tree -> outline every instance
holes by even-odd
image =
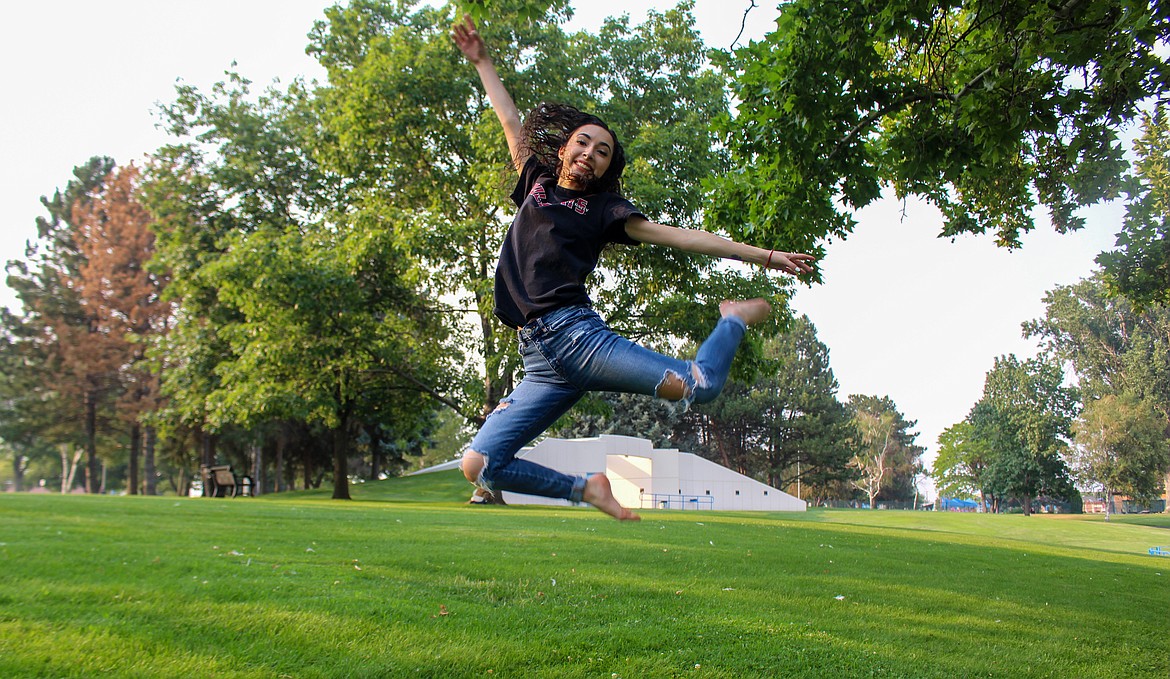
[[[682,414],[674,404],[663,400],[635,394],[596,392],[589,394],[568,414],[550,428],[550,432],[557,436],[567,438],[586,438],[608,434],[643,438],[660,448],[685,446],[675,436]]]
[[[45,383],[43,354],[36,353],[38,346],[15,335],[24,329],[19,319],[13,316],[6,308],[0,312],[3,331],[0,335],[0,435],[5,455],[11,457],[14,490],[19,491],[24,488],[24,474],[35,460],[54,458],[52,443],[60,432],[55,430],[60,423],[54,413],[59,406],[56,399]]]
[[[887,462],[894,432],[893,414],[888,412],[874,413],[859,411],[855,413],[854,422],[858,432],[859,452],[854,456],[852,463],[859,473],[859,478],[853,482],[854,486],[866,494],[869,508],[876,508],[875,500],[889,467]]]
[[[1170,468],[1170,447],[1165,436],[1167,419],[1150,404],[1131,395],[1106,395],[1087,404],[1073,427],[1077,443],[1071,456],[1081,480],[1099,485],[1104,493],[1108,520],[1114,494],[1120,493],[1140,502],[1156,498],[1160,493],[1163,477]]]
[[[767,362],[752,388],[761,397],[765,436],[764,478],[774,487],[792,490],[800,495],[821,496],[830,483],[849,479],[851,473],[847,465],[854,451],[849,444],[854,429],[848,409],[837,397],[838,384],[829,363],[829,350],[817,337],[815,327],[807,316],[801,316],[783,333],[763,342],[762,357]]]
[[[1018,247],[1021,234],[1034,227],[1032,209],[1037,202],[1047,207],[1058,232],[1077,229],[1084,223],[1074,209],[1118,195],[1125,164],[1117,130],[1137,117],[1141,101],[1164,96],[1168,87],[1165,53],[1156,49],[1170,34],[1170,9],[1163,4],[1097,0],[1052,3],[972,0],[960,3],[796,0],[782,5],[775,32],[739,51],[726,64],[738,110],[719,124],[736,169],[715,182],[720,197],[711,213],[716,220],[746,214],[742,231],[806,252],[826,236],[844,237],[853,227],[851,212],[872,202],[888,184],[899,198],[915,194],[939,207],[945,220],[941,236],[994,231],[999,245]]]
[[[1013,355],[996,358],[986,378],[982,398],[976,403],[969,417],[974,429],[974,435],[993,451],[984,474],[987,489],[996,496],[1016,498],[1027,515],[1031,513],[1032,500],[1041,495],[1069,499],[1074,492],[1063,457],[1071,434],[1071,422],[1077,411],[1077,390],[1063,386],[1064,374],[1059,365],[1043,358],[1022,361]]]
[[[38,241],[28,249],[28,262],[11,262],[9,282],[23,301],[23,316],[4,315],[4,325],[10,343],[6,348],[12,389],[12,418],[2,426],[9,441],[22,450],[58,448],[62,451],[64,481],[72,477],[71,453],[79,448],[86,452],[86,489],[97,493],[106,474],[99,471],[101,458],[111,461],[114,448],[122,446],[120,419],[130,431],[130,492],[137,492],[138,454],[142,448],[138,417],[151,407],[146,400],[153,380],[143,361],[145,347],[170,312],[159,300],[162,280],[147,270],[152,251],[151,219],[139,199],[140,173],[134,165],[118,169],[110,159],[96,158],[75,169],[75,179],[51,198],[42,199],[50,217],[38,219]]]
[[[351,180],[352,210],[368,223],[392,229],[417,281],[432,292],[432,308],[450,324],[447,381],[433,386],[433,395],[455,406],[470,422],[478,423],[513,386],[519,367],[508,331],[492,314],[493,267],[512,207],[506,197],[514,178],[502,133],[475,76],[450,42],[450,10],[362,1],[330,9],[313,30],[309,50],[328,71],[329,85],[318,90],[323,134],[336,142],[320,157],[330,171]],[[523,111],[546,99],[596,111],[614,127],[634,160],[626,172],[625,193],[648,215],[689,227],[698,224],[704,201],[702,179],[723,168],[706,121],[728,108],[721,78],[705,64],[705,51],[694,27],[689,5],[650,18],[644,25],[631,29],[626,20],[609,20],[599,34],[565,34],[561,27],[567,15],[563,3],[552,2],[542,21],[530,21],[530,11],[541,3],[506,0],[492,3],[479,25],[504,81]],[[615,249],[607,253],[591,282],[596,305],[620,333],[664,348],[680,337],[698,341],[717,319],[716,301],[735,295],[785,297],[782,283],[761,273],[750,277],[717,271],[711,261],[648,247]],[[460,324],[466,313],[473,316],[472,329]]]
[[[19,331],[25,359],[36,361],[41,372],[43,403],[55,402],[51,419],[74,430],[68,435],[84,446],[86,453],[86,490],[92,493],[100,492],[100,462],[98,454],[99,416],[108,416],[116,388],[116,362],[108,342],[104,341],[96,308],[87,303],[77,284],[87,260],[83,251],[84,236],[81,224],[89,204],[97,196],[114,166],[114,160],[103,157],[95,157],[74,169],[74,178],[52,196],[40,199],[49,216],[37,218],[38,240],[27,248],[26,261],[10,261],[8,282],[22,302],[23,312]],[[83,425],[81,432],[74,426],[79,420]]]
[[[87,342],[94,351],[87,352],[88,357],[98,355],[117,383],[114,388],[120,397],[117,404],[118,416],[129,429],[130,452],[128,489],[131,495],[140,492],[139,463],[144,440],[140,418],[155,408],[157,396],[157,378],[146,361],[146,351],[152,339],[166,330],[173,310],[162,298],[165,277],[154,272],[148,267],[154,251],[153,221],[140,199],[140,170],[131,165],[111,170],[100,190],[74,212],[78,230],[78,246],[84,262],[70,281],[93,318]],[[153,456],[148,445],[148,487],[153,495]],[[153,438],[152,427],[148,423],[146,440]]]
[[[944,430],[938,438],[938,453],[931,473],[940,496],[960,497],[978,494],[983,512],[989,511],[986,493],[986,471],[992,452],[985,441],[979,438],[970,420],[964,420]]]
[[[1097,260],[1103,267],[1111,287],[1139,307],[1155,304],[1170,305],[1170,193],[1170,126],[1164,102],[1159,101],[1153,111],[1142,115],[1143,135],[1134,145],[1137,155],[1135,176],[1129,177],[1125,185],[1128,197],[1125,217],[1115,243],[1120,249],[1100,254]]]
[[[262,229],[240,237],[212,267],[209,275],[217,281],[221,300],[239,313],[241,320],[221,328],[233,353],[217,367],[223,384],[209,395],[212,423],[232,422],[246,426],[270,420],[289,418],[326,427],[332,432],[333,499],[349,499],[347,462],[352,441],[362,423],[380,424],[408,437],[429,421],[433,409],[419,405],[414,382],[428,368],[427,339],[442,340],[441,334],[426,325],[427,316],[413,291],[400,285],[396,255],[388,232],[368,232],[343,223],[303,233],[295,226],[282,231]]]
[[[852,482],[854,487],[866,494],[870,508],[875,508],[875,500],[908,501],[916,497],[915,478],[924,471],[920,459],[924,449],[914,444],[917,433],[910,431],[917,422],[906,420],[889,397],[851,395],[848,403],[856,433],[855,453],[850,465],[859,471],[859,477]]]
[[[556,435],[589,437],[607,433],[645,438],[658,447],[672,447],[692,452],[776,487],[819,499],[832,483],[850,478],[853,472],[846,466],[853,452],[848,441],[854,432],[848,411],[836,398],[837,383],[828,362],[828,350],[816,337],[815,328],[806,316],[794,319],[792,329],[761,342],[760,367],[752,381],[729,380],[718,400],[694,406],[682,413],[673,403],[638,395],[602,394],[588,396],[554,428]]]
[[[451,461],[465,448],[471,437],[465,419],[452,409],[445,409],[436,414],[436,425],[418,458],[413,461],[411,465],[412,469],[421,469],[446,462]]]
[[[207,96],[185,85],[163,116],[177,143],[160,150],[151,168],[151,206],[159,222],[159,265],[172,274],[171,294],[180,304],[179,321],[155,354],[163,365],[168,434],[196,433],[203,439],[203,464],[212,463],[214,442],[229,440],[238,427],[260,433],[262,423],[251,417],[225,418],[223,401],[247,375],[233,366],[256,366],[238,352],[260,353],[263,343],[243,331],[275,311],[248,286],[247,249],[266,243],[285,253],[310,252],[323,259],[328,248],[364,250],[355,243],[362,232],[377,241],[377,255],[394,263],[379,285],[415,295],[401,320],[425,331],[430,341],[400,344],[393,378],[477,423],[511,387],[519,369],[507,332],[492,316],[491,273],[505,227],[508,153],[486,100],[450,40],[450,10],[362,0],[330,9],[310,34],[309,50],[329,72],[328,85],[299,83],[251,96],[247,81],[234,73]],[[664,215],[683,226],[698,224],[704,197],[700,179],[719,170],[722,156],[707,129],[707,118],[728,107],[721,79],[708,67],[688,7],[657,16],[634,30],[624,21],[611,21],[599,35],[565,35],[559,25],[567,17],[563,3],[547,3],[547,21],[531,22],[528,12],[542,3],[500,0],[483,26],[506,82],[524,107],[551,98],[597,110],[617,127],[627,146],[644,160],[628,172],[627,192],[649,216]],[[638,285],[610,278],[604,262],[594,279],[598,304],[619,330],[664,346],[706,332],[716,319],[716,305],[703,302],[735,296],[787,297],[786,284],[759,271],[749,276],[715,269],[714,263],[645,248],[610,254]],[[298,266],[266,261],[290,277]],[[661,292],[671,282],[681,288],[674,297]],[[475,328],[463,323],[473,313]]]
[[[288,426],[303,423],[311,435],[328,436],[335,498],[348,498],[348,460],[360,431],[385,425],[396,435],[413,433],[432,415],[433,403],[420,405],[416,395],[435,380],[445,332],[425,313],[419,292],[403,274],[407,261],[397,247],[393,225],[371,220],[355,209],[354,182],[323,167],[318,159],[335,153],[336,140],[322,132],[316,97],[299,81],[283,91],[273,87],[253,98],[248,81],[233,73],[228,82],[216,85],[210,96],[181,85],[178,100],[164,111],[176,143],[155,155],[151,201],[160,219],[160,264],[172,272],[182,320],[161,349],[167,379],[164,386],[174,424],[202,433],[204,466],[214,462],[210,433],[242,450],[237,456],[263,471],[261,436],[275,436],[278,467],[283,463]],[[306,485],[318,482],[311,469],[320,446],[306,445],[300,448]]]
[[[1024,324],[1025,336],[1041,338],[1047,351],[1072,365],[1087,403],[1091,404],[1106,397],[1134,398],[1155,408],[1163,419],[1170,418],[1170,307],[1158,304],[1147,305],[1139,311],[1127,298],[1110,294],[1107,274],[1099,272],[1071,286],[1060,286],[1045,295],[1045,317]],[[1170,439],[1170,426],[1163,434]]]
[[[675,446],[689,445],[696,453],[774,486],[804,496],[820,497],[832,483],[852,477],[846,465],[853,452],[849,442],[853,429],[849,414],[837,397],[838,384],[829,365],[828,350],[816,337],[816,329],[806,316],[794,319],[789,330],[761,341],[758,368],[753,376],[729,380],[718,400],[691,408],[675,426]]]
[[[273,86],[254,96],[250,82],[233,71],[207,95],[184,83],[178,84],[176,100],[160,109],[161,120],[174,141],[154,153],[149,166],[145,197],[156,220],[157,245],[156,266],[172,277],[166,296],[177,305],[177,323],[152,351],[164,377],[159,389],[167,401],[156,419],[164,438],[173,441],[196,440],[201,466],[216,464],[218,442],[243,440],[230,422],[212,425],[208,398],[222,383],[216,367],[232,353],[219,328],[240,320],[239,311],[219,302],[218,282],[209,275],[216,260],[224,255],[232,238],[261,229],[311,223],[340,202],[338,181],[324,174],[312,157],[317,127],[311,112],[311,95],[299,80],[282,90]]]
[[[1069,286],[1059,286],[1044,295],[1045,317],[1023,323],[1024,337],[1041,339],[1045,349],[1059,359],[1070,363],[1078,377],[1081,388],[1089,399],[1135,387],[1131,376],[1125,375],[1126,354],[1132,350],[1135,334],[1148,333],[1149,318],[1145,324],[1126,299],[1110,295],[1100,272]]]

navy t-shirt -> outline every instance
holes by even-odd
[[[512,196],[519,210],[503,241],[495,279],[495,315],[510,327],[517,328],[555,309],[574,304],[591,304],[585,285],[586,278],[594,270],[604,246],[609,243],[638,244],[624,232],[626,220],[633,215],[644,216],[628,200],[615,193],[587,194],[557,186],[553,173],[530,157],[524,167]]]

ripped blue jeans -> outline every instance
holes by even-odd
[[[515,456],[518,451],[550,426],[588,391],[607,391],[657,395],[666,383],[683,381],[682,404],[711,402],[723,389],[733,358],[747,328],[742,319],[724,316],[699,349],[693,361],[677,359],[646,349],[613,332],[590,306],[578,305],[555,310],[519,329],[519,340],[526,376],[486,420],[468,448],[488,458],[477,483],[484,488],[581,501],[586,478],[567,475]]]

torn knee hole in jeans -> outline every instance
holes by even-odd
[[[656,389],[656,395],[661,398],[673,401],[679,401],[689,398],[693,389],[680,374],[674,371],[668,370]]]
[[[487,416],[490,417],[495,414],[503,411],[507,409],[512,403],[514,399],[507,398],[500,401],[492,412]]]
[[[685,379],[683,375],[671,370],[667,370],[662,380],[656,389],[656,395],[661,398],[672,401],[683,402],[688,406],[697,389],[706,389],[709,385],[709,380],[697,363],[692,362],[690,365],[693,382]]]

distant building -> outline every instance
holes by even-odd
[[[1108,513],[1116,514],[1150,512],[1159,513],[1165,511],[1167,506],[1165,494],[1159,499],[1144,503],[1139,503],[1124,495],[1116,494],[1112,496]],[[1097,493],[1087,493],[1082,495],[1083,512],[1087,514],[1099,514],[1106,513],[1106,500],[1103,494]]]
[[[602,472],[610,479],[615,497],[626,507],[694,510],[705,509],[747,511],[806,511],[807,503],[789,494],[693,454],[671,449],[655,449],[650,441],[633,437],[605,435],[596,438],[576,439],[547,439],[520,452],[517,456],[568,474],[579,475]],[[509,504],[568,505],[568,501],[504,492],[502,497]],[[458,462],[445,464],[418,473],[456,467]]]

